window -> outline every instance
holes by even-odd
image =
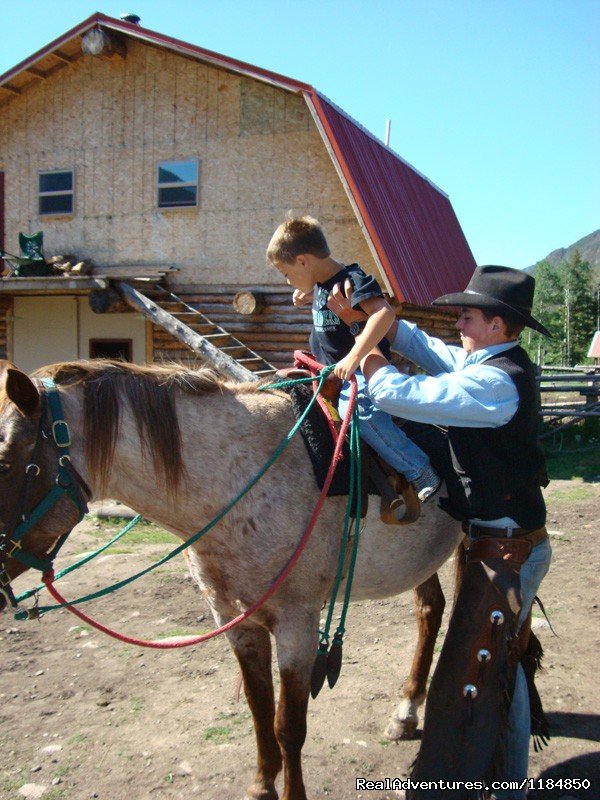
[[[39,172],[39,215],[60,214],[71,214],[73,210],[73,170],[55,170]]]
[[[158,164],[158,208],[191,207],[197,206],[198,181],[198,159],[179,161],[163,161]]]
[[[120,360],[132,362],[132,339],[90,339],[89,346],[90,358],[95,359],[111,359]]]

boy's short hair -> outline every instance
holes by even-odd
[[[292,263],[299,255],[308,254],[321,258],[327,258],[331,253],[319,221],[312,217],[306,215],[298,217],[291,217],[285,220],[276,230],[268,246],[267,253],[268,262]]]

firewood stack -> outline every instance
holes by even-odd
[[[92,274],[93,270],[93,265],[88,261],[78,261],[76,257],[71,255],[56,255],[47,259],[47,263],[52,266],[54,272],[59,275],[79,275],[83,276]]]

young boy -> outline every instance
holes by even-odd
[[[387,463],[413,483],[420,500],[424,502],[436,492],[440,485],[440,479],[429,463],[427,455],[409,439],[388,414],[376,409],[365,391],[365,381],[358,368],[361,360],[376,343],[389,358],[389,344],[385,336],[395,319],[393,310],[384,298],[377,281],[366,273],[356,264],[345,266],[333,259],[320,223],[309,216],[289,218],[277,228],[267,248],[267,259],[295,289],[293,299],[295,305],[305,305],[312,301],[313,325],[310,337],[310,348],[316,359],[324,365],[337,364],[333,372],[344,381],[340,397],[339,410],[343,418],[348,406],[350,385],[349,378],[356,372],[361,436]],[[366,322],[349,326],[328,308],[329,293],[337,283],[344,285],[347,278],[352,283],[352,307],[363,311],[367,317]],[[395,514],[401,520],[406,507],[400,506]]]

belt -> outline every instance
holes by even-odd
[[[468,522],[463,522],[463,531],[474,538],[467,550],[467,560],[485,560],[491,558],[500,558],[507,561],[514,561],[522,564],[528,557],[532,549],[546,539],[548,535],[546,527],[530,530],[519,528],[494,528],[475,525]]]
[[[490,527],[475,524],[465,520],[462,524],[462,529],[465,534],[475,538],[482,536],[501,538],[525,538],[530,541],[534,547],[549,536],[548,535],[545,526],[537,529],[528,529],[517,527]]]

